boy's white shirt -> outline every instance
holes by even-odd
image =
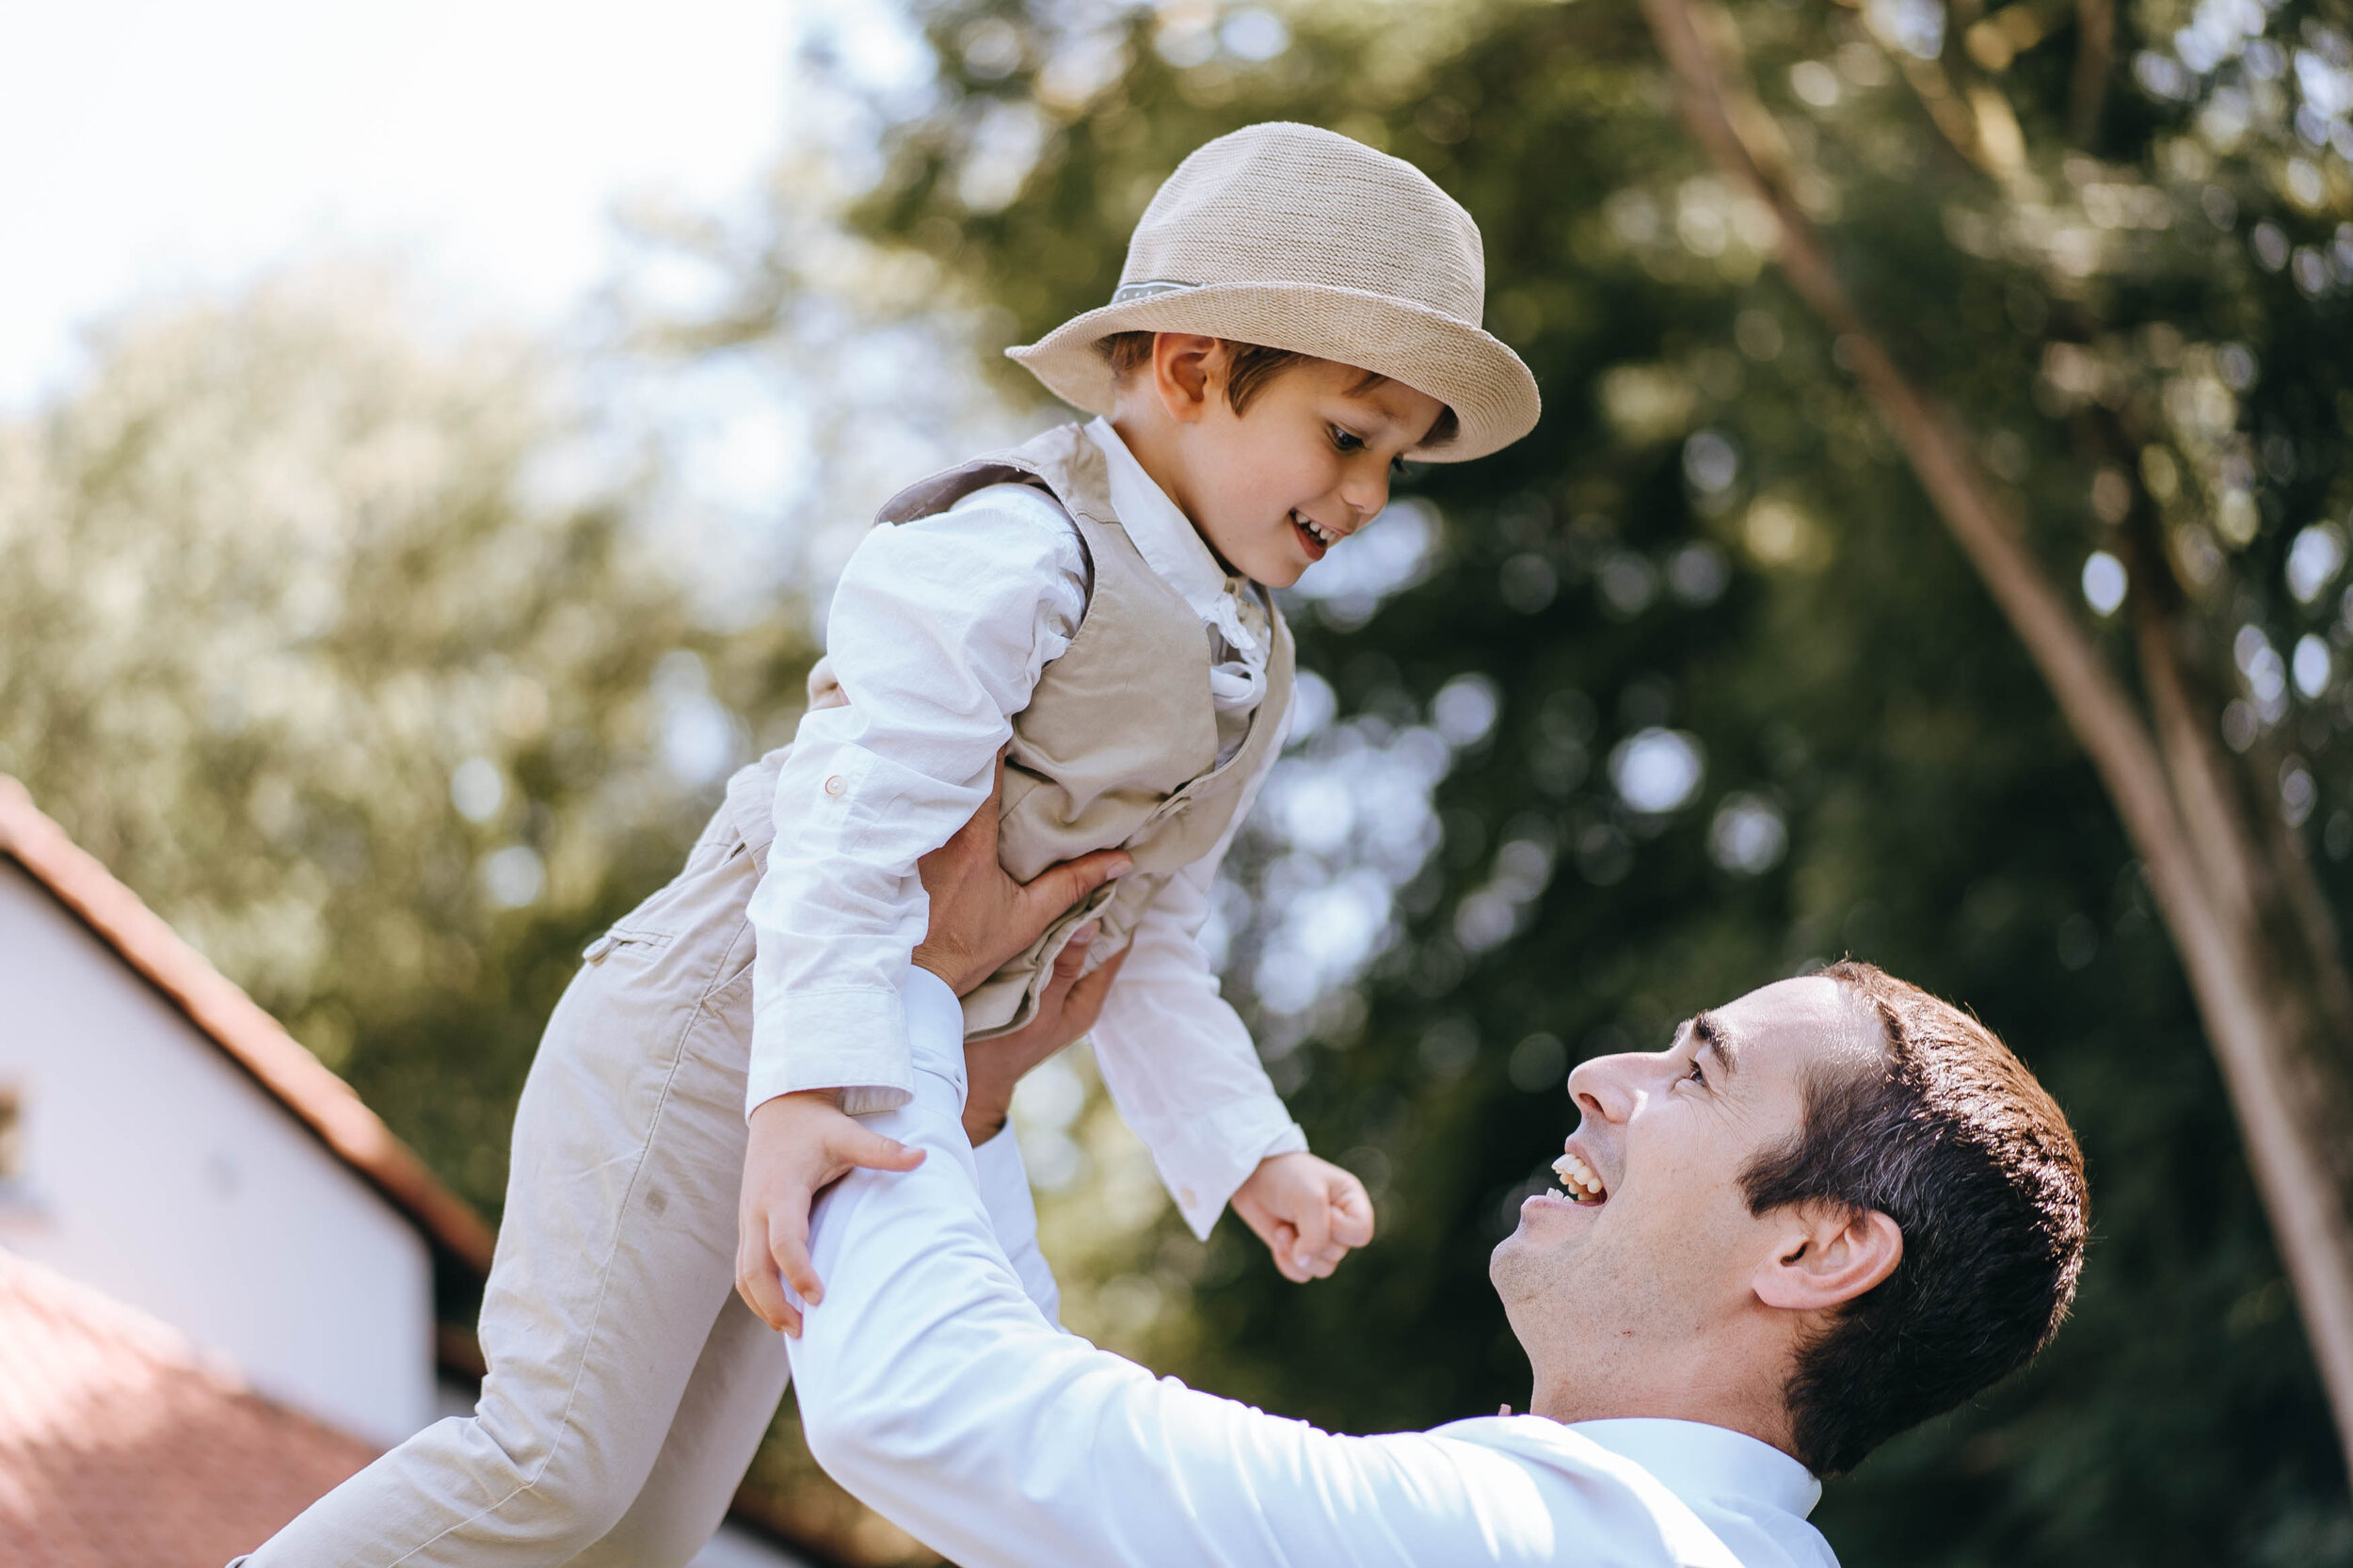
[[[990,792],[997,757],[1047,664],[1064,652],[1085,613],[1089,568],[1074,525],[1051,497],[1032,486],[1001,485],[968,495],[947,514],[871,531],[844,568],[828,618],[828,655],[849,704],[807,714],[776,784],[776,837],[748,912],[755,932],[754,1016],[745,1109],[788,1091],[840,1089],[844,1110],[859,1114],[902,1105],[915,1087],[902,995],[929,909],[914,863],[961,826]],[[1146,1147],[1189,1225],[1203,1237],[1240,1183],[1269,1155],[1306,1148],[1198,945],[1216,870],[1281,748],[1274,744],[1246,785],[1232,824],[1210,854],[1173,876],[1142,920],[1092,1036],[1107,1089]],[[1189,521],[1099,418],[1087,430],[1106,457],[1112,504],[1139,553],[1201,616],[1212,648],[1211,697],[1227,756],[1266,692],[1267,622],[1245,580],[1227,576]]]

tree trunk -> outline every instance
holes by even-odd
[[[1728,15],[1703,0],[1643,0],[1645,14],[1679,86],[1685,120],[1722,175],[1769,205],[1781,224],[1775,261],[1797,293],[1841,341],[1845,358],[1943,519],[2036,664],[2120,814],[2181,959],[2219,1066],[2349,1461],[2353,1465],[2353,1224],[2348,1223],[2345,1143],[2353,1132],[2353,1080],[2341,1044],[2353,1036],[2353,992],[2324,899],[2264,779],[2250,779],[2217,751],[2214,704],[2200,702],[2179,662],[2187,616],[2160,597],[2148,562],[2134,576],[2141,680],[2155,719],[2155,734],[2025,543],[2010,501],[1987,481],[1957,420],[1898,367],[1862,318],[1812,225],[1791,197],[1768,112],[1738,81],[1737,40]]]

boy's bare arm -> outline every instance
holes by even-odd
[[[803,1323],[782,1286],[787,1284],[812,1306],[822,1299],[823,1287],[808,1259],[808,1218],[816,1194],[855,1168],[910,1171],[922,1154],[875,1134],[840,1109],[833,1092],[812,1091],[777,1096],[752,1112],[739,1209],[738,1289],[748,1306],[773,1328],[797,1337]],[[1025,886],[1004,873],[997,855],[1003,763],[999,760],[996,789],[967,824],[918,865],[931,904],[929,931],[911,957],[963,995],[1028,946],[1054,919],[1132,864],[1121,851],[1102,851],[1049,868]],[[1009,1099],[1011,1080],[1088,1029],[1116,969],[1116,959],[1081,980],[1076,975],[1084,942],[1057,965],[1036,1020],[983,1058],[991,1070],[1017,1066],[1000,1087]],[[1002,1116],[995,1089],[978,1101],[984,1115]]]

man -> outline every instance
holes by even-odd
[[[1568,1080],[1582,1119],[1557,1164],[1565,1191],[1529,1197],[1489,1271],[1535,1373],[1530,1411],[1375,1437],[1339,1436],[1187,1388],[1059,1331],[1022,1289],[1035,1249],[1016,1157],[1001,1128],[1013,1084],[1040,1046],[964,1055],[955,988],[978,982],[1017,933],[986,833],[965,833],[924,868],[933,924],[906,1000],[920,1082],[912,1102],[868,1124],[929,1156],[908,1173],[856,1171],[824,1199],[814,1250],[826,1290],[791,1352],[807,1435],[818,1461],[853,1493],[967,1568],[1147,1564],[1834,1564],[1807,1518],[1823,1477],[1847,1471],[1885,1438],[1971,1396],[2024,1363],[2048,1339],[2071,1301],[2087,1231],[2081,1155],[2058,1109],[1993,1033],[1960,1011],[1867,965],[1849,963],[1767,986],[1684,1023],[1668,1050],[1588,1061]],[[1062,974],[1063,1039],[1082,1031],[1097,989],[1072,997]]]

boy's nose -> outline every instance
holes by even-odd
[[[1385,504],[1389,488],[1385,469],[1380,478],[1369,480],[1353,480],[1344,483],[1340,488],[1340,497],[1355,515],[1354,526],[1360,527],[1378,514]]]

